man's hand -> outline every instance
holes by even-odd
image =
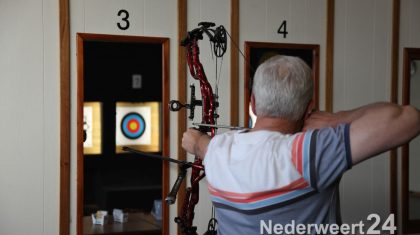
[[[310,114],[310,116],[305,120],[303,130],[304,131],[311,129],[319,129],[327,127],[334,127],[340,123],[340,115],[335,113],[331,113],[322,111],[318,111]]]
[[[182,147],[189,153],[199,157],[199,158],[203,159],[207,151],[207,147],[211,139],[208,135],[197,130],[193,128],[191,128],[184,132],[182,140]]]
[[[201,136],[205,134],[195,129],[191,128],[184,132],[182,140],[182,147],[189,153],[196,155],[196,153],[198,142]]]

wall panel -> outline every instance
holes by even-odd
[[[0,15],[6,17],[1,21],[8,33],[2,35],[3,40],[0,46],[5,49],[6,54],[1,57],[3,61],[0,76],[2,83],[7,85],[0,87],[2,112],[0,124],[1,133],[0,138],[2,145],[0,152],[0,182],[2,193],[0,205],[2,209],[0,217],[0,226],[5,234],[19,233],[23,234],[32,232],[41,234],[43,230],[43,216],[37,216],[36,212],[42,212],[44,207],[43,199],[44,195],[43,189],[44,185],[43,180],[43,142],[43,127],[43,35],[37,31],[43,31],[42,20],[42,1],[33,1],[22,4],[14,4],[10,1],[2,4],[6,7],[0,9]],[[21,226],[19,220],[27,222],[25,227]],[[26,200],[29,192],[31,193],[31,201]],[[15,18],[20,19],[16,21],[9,20]]]
[[[420,47],[420,31],[417,29],[419,28],[420,16],[418,12],[420,8],[420,2],[415,0],[401,0],[401,11],[400,34],[400,58],[402,58],[402,47]],[[400,74],[403,71],[400,69]]]
[[[95,33],[118,34],[124,34],[125,32],[118,29],[116,24],[120,18],[117,15],[119,10],[123,8],[127,5],[127,1],[111,0],[105,2],[100,0],[86,0],[83,4],[84,10],[83,8],[84,30],[86,32]],[[132,18],[139,19],[136,15],[132,13],[130,18],[131,24],[133,24],[131,28],[137,29],[136,25],[139,24],[142,30],[143,25],[141,21],[144,18],[140,17],[140,21],[133,21]],[[142,1],[138,1],[141,5]]]
[[[2,210],[0,217],[0,230],[2,234],[58,234],[58,171],[59,167],[58,136],[58,31],[58,12],[49,10],[58,8],[57,4],[53,1],[32,0],[23,2],[11,1],[0,1],[0,31],[3,33],[0,40],[0,49],[2,53],[0,60],[0,139],[1,143],[0,154],[0,181],[1,195],[0,206]]]
[[[334,85],[334,111],[353,108],[375,101],[388,101],[390,96],[389,86],[390,82],[391,14],[391,1],[358,1],[336,0],[335,22]],[[344,222],[357,222],[366,218],[369,213],[378,213],[382,218],[386,218],[389,213],[389,158],[387,153],[382,156],[369,160],[358,165],[344,175],[341,186],[342,213]]]
[[[60,197],[59,199],[60,181],[60,125],[60,104],[59,53],[59,22],[58,1],[52,0],[43,1],[43,22],[44,26],[43,35],[43,73],[44,77],[43,88],[43,110],[44,114],[43,119],[43,150],[44,148],[43,157],[43,188],[44,192],[43,203],[43,219],[44,235],[55,235],[59,233],[59,221],[60,213],[59,208]]]
[[[244,50],[244,46],[243,42],[246,40],[253,41],[257,41],[264,37],[266,31],[265,27],[266,17],[266,5],[265,1],[241,0],[239,8],[240,8],[239,29],[239,37],[240,41],[238,45],[243,52]],[[240,69],[240,75],[239,77],[240,81],[244,79]],[[243,58],[240,58],[240,65],[243,64]]]
[[[292,20],[294,11],[300,10],[304,10],[304,8],[299,9],[293,1],[285,0],[275,1],[277,0],[268,0],[260,5],[265,5],[265,16],[262,16],[265,20],[263,27],[264,31],[265,29],[264,35],[267,41],[274,41],[291,42],[296,41],[296,38],[299,38],[299,34],[301,34],[302,30],[299,26],[299,22],[296,22],[296,20]],[[278,34],[277,31],[280,25],[285,19],[288,22],[286,30],[290,32],[285,39],[282,35]],[[296,7],[292,9],[292,5]],[[297,1],[301,3],[303,1]]]
[[[174,36],[177,31],[176,26],[176,20],[173,19],[176,15],[176,3],[172,2],[168,2],[167,0],[156,0],[152,1],[144,1],[144,33],[150,35],[160,35],[168,37]],[[141,1],[135,0],[131,0],[132,3],[136,3]],[[177,46],[179,44],[175,41],[173,41],[174,46]],[[166,6],[167,7],[161,7]]]
[[[146,2],[153,2],[155,1],[133,0],[116,0],[118,5],[113,13],[113,17],[109,16],[113,21],[114,24],[110,23],[109,26],[113,26],[113,29],[116,30],[114,34],[137,35],[141,35],[145,34],[147,26],[150,26],[150,23],[146,23],[150,16],[146,14],[155,12],[151,10],[146,6]],[[117,16],[118,11],[123,9],[127,10],[129,13],[129,18],[130,24],[129,28],[125,30],[121,30],[114,26],[116,23],[120,23],[123,27],[126,24],[121,20],[124,14]],[[165,17],[165,16],[169,17],[171,15],[163,15],[162,13],[161,17]],[[163,12],[165,8],[162,8]],[[159,14],[156,16],[160,16]],[[148,11],[145,10],[148,9]]]

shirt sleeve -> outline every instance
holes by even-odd
[[[314,164],[316,187],[319,192],[327,188],[332,184],[338,181],[346,170],[350,169],[352,165],[351,153],[350,148],[349,130],[350,124],[341,124],[334,128],[326,128],[314,131],[310,149],[311,155],[311,159]]]

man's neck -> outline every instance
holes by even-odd
[[[283,118],[275,117],[269,117],[259,116],[253,129],[251,130],[254,131],[263,130],[276,131],[280,132],[284,134],[293,134],[298,132],[302,130],[302,123],[299,121],[291,121]]]

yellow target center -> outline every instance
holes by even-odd
[[[129,124],[129,128],[132,130],[136,130],[138,127],[137,123],[136,122],[132,122]]]

